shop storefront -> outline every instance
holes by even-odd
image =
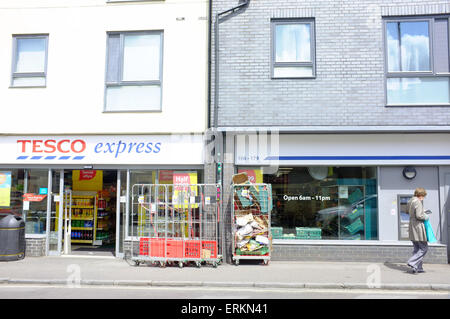
[[[274,207],[272,214],[272,226],[274,239],[319,239],[342,240],[378,240],[378,220],[376,167],[369,167],[303,166],[294,166],[292,167],[281,167],[272,174],[263,174],[259,169],[238,169],[238,172],[246,171],[250,173],[254,171],[261,175],[261,183],[268,183],[272,185],[272,196]],[[305,228],[309,228],[310,236],[304,233]]]
[[[123,253],[123,244],[126,240],[132,223],[130,216],[131,186],[140,183],[172,183],[176,180],[187,177],[192,185],[203,181],[203,135],[195,135],[77,136],[1,136],[0,174],[0,218],[7,214],[12,214],[22,217],[26,223],[27,254],[31,256],[58,255],[65,253],[63,215],[68,208],[72,212],[70,240],[71,246],[69,250],[71,254],[112,255],[120,257]]]
[[[447,261],[450,173],[450,139],[448,134],[309,134],[302,135],[290,134],[271,135],[262,134],[239,135],[235,136],[235,172],[246,171],[253,181],[272,184],[273,199],[272,228],[275,258],[286,260],[379,260],[396,254],[400,259],[410,254],[410,242],[407,235],[408,216],[404,214],[405,203],[412,195],[416,187],[425,187],[428,193],[424,205],[431,210],[430,220],[439,241],[433,248],[429,258],[438,262]]]

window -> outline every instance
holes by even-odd
[[[18,35],[13,37],[13,59],[11,85],[13,87],[44,87],[46,83],[47,55],[48,39],[48,35]]]
[[[25,178],[23,169],[0,169],[0,219],[10,214],[14,215],[18,217],[22,217],[23,207],[24,182]]]
[[[138,32],[112,33],[108,34],[108,45],[106,79],[105,107],[105,111],[159,111],[161,108],[162,46],[163,34],[160,30],[150,32]]]
[[[202,170],[191,169],[181,170],[169,170],[130,170],[129,177],[129,192],[128,196],[129,206],[125,222],[126,228],[126,237],[159,236],[175,236],[175,228],[180,229],[179,226],[170,226],[170,230],[164,234],[166,226],[159,221],[157,211],[161,214],[159,217],[164,220],[165,209],[174,204],[176,191],[172,184],[177,184],[177,177],[182,177],[189,176],[185,183],[192,185],[201,184],[204,178]],[[151,214],[147,214],[140,202],[139,196],[145,195],[144,202],[160,203],[159,209]],[[158,186],[147,187],[149,184],[158,185]],[[126,193],[126,189],[122,189],[122,194]],[[154,219],[147,220],[149,217]],[[179,214],[185,214],[180,211]],[[168,202],[166,198],[170,199]]]
[[[450,104],[450,85],[448,36],[449,30],[448,18],[428,18],[420,19],[385,20],[386,58],[386,93],[387,105],[441,105]]]
[[[260,167],[238,167],[238,173],[246,171],[250,178],[257,183],[267,183],[272,185],[272,204],[271,219],[272,235],[274,239],[296,239],[305,240],[309,239],[324,240],[378,240],[378,218],[377,171],[376,167],[347,167],[325,166],[299,167],[288,167],[280,166],[276,172],[266,172]]]
[[[310,78],[315,76],[314,31],[314,24],[313,20],[272,20],[272,78]]]
[[[25,179],[23,203],[23,217],[25,222],[26,232],[28,234],[46,234],[47,224],[48,178],[48,169],[31,169],[29,170],[25,170]],[[27,198],[29,197],[34,197],[31,199]]]

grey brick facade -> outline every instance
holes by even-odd
[[[440,130],[446,133],[450,132],[450,106],[386,106],[385,55],[383,18],[450,14],[450,5],[449,1],[403,0],[366,0],[356,1],[334,0],[251,0],[249,6],[220,23],[219,38],[218,119],[217,127],[224,132],[226,140],[224,153],[228,158],[223,158],[223,174],[225,225],[227,229],[231,229],[230,202],[227,191],[236,168],[234,161],[234,135],[246,130],[271,129],[297,134],[321,132],[338,133],[345,130],[372,133],[380,133],[399,130],[403,132],[412,133]],[[271,20],[282,18],[297,18],[314,19],[315,35],[315,77],[300,79],[271,79]],[[362,245],[295,244],[277,243],[273,245],[272,259],[277,260],[310,260],[403,262],[411,256],[412,248],[404,244],[380,245],[374,244]],[[430,247],[425,263],[447,263],[447,247],[443,245]],[[213,0],[212,17],[214,33],[214,20],[216,14],[237,6],[241,2],[237,0]],[[215,67],[215,33],[212,37],[211,108],[210,118],[214,120]],[[213,182],[215,174],[214,165],[207,165],[205,169],[205,177]],[[231,252],[231,234],[226,234],[226,252]]]
[[[413,107],[386,107],[385,102],[383,30],[382,17],[392,16],[450,14],[450,4],[446,1],[402,0],[363,0],[359,1],[325,0],[304,1],[294,0],[252,0],[247,9],[220,24],[220,43],[219,110],[218,127],[241,126],[339,126],[345,127],[366,126],[450,126],[450,106]],[[271,79],[271,18],[315,18],[316,74],[315,79]],[[238,5],[238,0],[213,0],[213,15]],[[214,91],[214,77],[211,85]]]
[[[347,261],[370,262],[381,262],[404,263],[412,254],[413,249],[412,246],[386,245],[324,245],[304,244],[300,245],[296,244],[291,245],[287,244],[274,245],[271,259],[282,261]],[[431,246],[424,259],[424,263],[443,264],[448,264],[446,246]]]
[[[44,238],[29,238],[27,239],[26,240],[26,256],[29,257],[38,257],[45,256],[45,251],[46,239]]]

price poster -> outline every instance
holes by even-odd
[[[263,183],[263,177],[262,170],[260,169],[240,169],[239,168],[238,173],[241,173],[246,172],[248,176],[250,182],[254,184],[257,183]]]
[[[10,206],[11,186],[11,172],[7,171],[0,171],[0,207],[8,207]]]
[[[188,208],[188,204],[192,204],[191,207],[196,209],[197,205],[190,202],[190,196],[198,196],[198,190],[196,186],[187,186],[189,185],[197,185],[197,172],[173,172],[173,179],[174,189],[173,198],[173,202],[179,204],[177,208]],[[186,186],[180,186],[185,184]],[[183,203],[185,205],[179,205]]]

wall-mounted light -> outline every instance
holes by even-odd
[[[411,180],[415,178],[417,174],[416,169],[414,167],[408,166],[403,169],[403,176],[407,179]]]

